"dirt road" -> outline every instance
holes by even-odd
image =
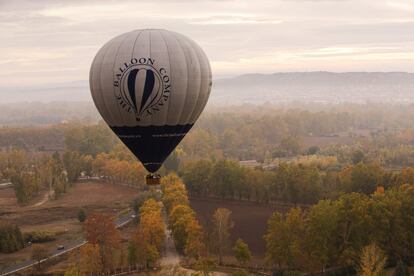
[[[168,223],[167,216],[164,206],[162,206],[163,208],[163,220],[166,227],[165,230],[166,239],[165,240],[165,251],[160,261],[161,266],[168,266],[173,267],[179,265],[180,261],[180,257],[176,250],[174,242],[172,237],[171,232],[167,227]]]

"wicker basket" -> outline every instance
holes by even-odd
[[[160,183],[160,181],[161,177],[159,175],[149,174],[146,177],[146,184],[152,186],[161,184]]]

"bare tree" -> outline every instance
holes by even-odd
[[[214,232],[215,239],[217,252],[219,257],[219,264],[222,264],[222,258],[223,254],[228,247],[229,243],[230,231],[234,224],[231,218],[231,211],[225,208],[218,208],[215,212],[213,216]]]

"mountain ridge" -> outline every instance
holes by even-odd
[[[414,102],[414,73],[406,72],[341,72],[319,71],[311,71],[307,72],[277,72],[268,74],[258,73],[252,73],[213,80],[213,87],[209,103],[215,105],[252,103],[302,101],[332,102],[345,101],[355,102],[378,101]],[[0,87],[0,102],[4,103],[37,101],[41,102],[64,101],[92,101],[89,90],[89,84],[87,80],[77,80],[68,82],[27,86],[6,86]]]

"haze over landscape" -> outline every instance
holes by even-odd
[[[286,103],[297,101],[302,102],[329,102],[333,103],[346,102],[360,103],[373,102],[382,102],[411,103],[414,99],[414,73],[393,72],[387,73],[374,72],[370,73],[353,72],[349,73],[315,72],[299,72],[295,73],[250,74],[214,80],[209,106],[222,105],[255,104],[271,103],[275,104]],[[42,85],[23,88],[3,87],[0,93],[0,103],[26,102],[42,102],[67,101],[71,102],[92,101],[89,91],[89,84],[86,80],[66,83]]]

